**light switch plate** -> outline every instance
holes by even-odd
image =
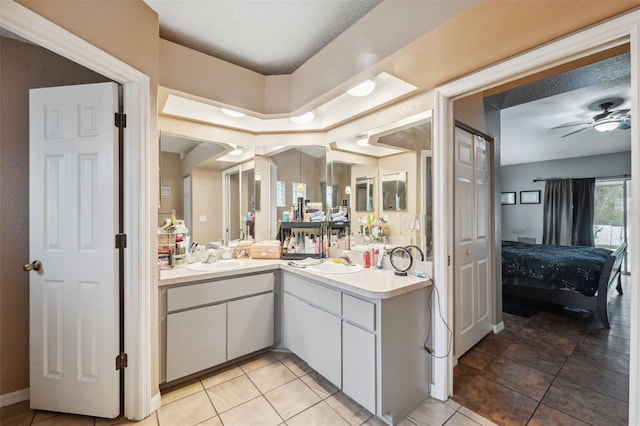
[[[207,216],[205,215],[200,215],[199,218],[200,222],[206,222],[207,220]]]

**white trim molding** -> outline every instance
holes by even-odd
[[[0,408],[22,402],[30,399],[30,392],[29,388],[16,391],[6,394],[0,395]]]
[[[451,236],[453,209],[451,192],[453,167],[452,159],[454,118],[453,101],[482,91],[587,55],[626,43],[630,43],[632,101],[631,118],[634,123],[639,123],[640,89],[640,11],[634,11],[571,35],[467,76],[435,89],[434,154],[434,199],[448,201],[434,203],[434,284],[439,290],[444,303],[443,315],[450,324],[454,319],[453,292],[453,275],[447,259],[453,254],[453,242]],[[631,292],[631,302],[629,424],[640,424],[640,329],[639,325],[640,292]],[[452,393],[453,377],[453,354],[449,353],[448,357],[434,360],[434,379],[432,394],[434,398],[444,400]],[[632,197],[630,254],[632,267],[631,288],[638,288],[640,284],[635,268],[640,264],[640,252],[636,247],[640,240],[640,197]],[[640,125],[631,128],[632,164],[632,194],[640,194]],[[447,330],[443,322],[434,322],[434,349],[438,354],[448,353]]]
[[[122,84],[124,88],[124,109],[128,116],[125,132],[125,147],[124,160],[126,193],[124,205],[125,231],[129,236],[125,256],[125,349],[128,355],[129,364],[125,372],[125,416],[132,420],[140,420],[152,413],[156,406],[152,401],[152,394],[157,395],[158,389],[151,389],[151,296],[156,287],[152,285],[152,263],[151,258],[152,228],[151,219],[155,214],[155,206],[151,204],[152,190],[149,183],[155,170],[148,161],[152,156],[151,122],[150,81],[148,76],[12,0],[3,0],[0,10],[0,20],[4,29]]]

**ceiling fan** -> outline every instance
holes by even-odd
[[[610,131],[616,129],[628,129],[631,127],[630,114],[630,109],[609,110],[615,105],[614,102],[603,102],[598,105],[598,108],[603,111],[597,114],[596,114],[590,122],[569,123],[551,128],[556,129],[582,125],[583,127],[581,128],[561,136],[563,138],[587,129],[592,128],[598,131],[603,132]]]

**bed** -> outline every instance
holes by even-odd
[[[623,257],[626,251],[626,242],[614,251],[593,247],[532,244],[509,241],[502,241],[502,272],[503,294],[512,295],[538,301],[574,307],[591,311],[601,322],[605,328],[609,328],[607,305],[609,294],[615,289],[622,295],[621,279],[620,277]]]

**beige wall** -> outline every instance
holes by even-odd
[[[30,261],[29,252],[29,89],[41,87],[82,84],[109,81],[106,78],[37,46],[2,37],[0,41],[0,83],[1,100],[0,115],[0,179],[0,234],[5,242],[0,248],[0,395],[24,389],[29,387],[29,354],[28,350],[29,328],[29,275],[20,268]]]
[[[203,168],[194,168],[192,172],[192,199],[193,221],[192,241],[203,244],[207,247],[207,243],[211,241],[220,240],[222,236],[221,228],[222,216],[222,188],[221,171]],[[200,216],[207,216],[206,222],[200,222]]]

